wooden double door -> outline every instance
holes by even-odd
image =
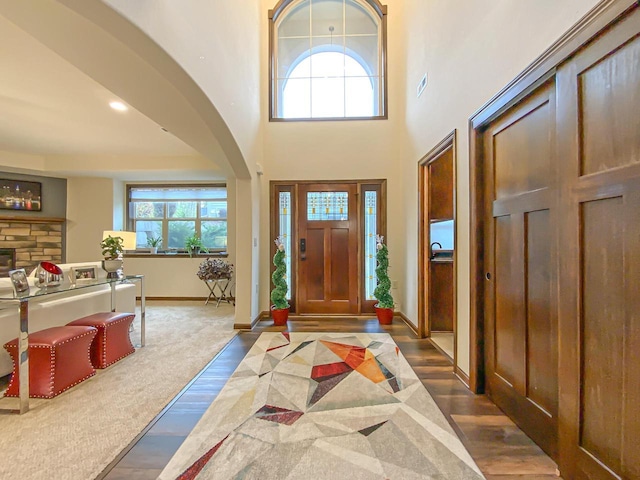
[[[640,479],[640,205],[640,9],[636,5],[557,67],[544,83],[487,125],[481,133],[484,180],[484,278],[485,376],[487,393],[534,440],[558,462],[564,479]]]
[[[371,294],[375,288],[375,235],[385,235],[384,202],[385,180],[318,182],[271,182],[272,205],[272,236],[283,235],[285,241],[289,263],[289,296],[293,311],[298,314],[321,315],[350,315],[373,312],[375,301]]]

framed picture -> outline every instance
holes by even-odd
[[[0,179],[0,209],[38,211],[42,211],[42,200],[41,196],[42,184],[38,182],[31,182],[19,180]]]
[[[14,289],[16,296],[21,296],[29,293],[29,285],[25,269],[17,269],[15,270],[10,270],[9,273]]]
[[[79,267],[72,267],[70,272],[71,276],[72,283],[76,283],[89,282],[93,280],[97,279],[97,268],[94,266],[81,266]]]

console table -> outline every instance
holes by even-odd
[[[79,282],[75,284],[65,283],[56,287],[45,287],[41,288],[33,287],[28,292],[10,297],[0,297],[0,302],[13,302],[18,304],[19,316],[18,356],[19,360],[18,371],[20,382],[18,403],[19,401],[19,408],[10,410],[23,414],[29,410],[29,364],[28,360],[29,328],[29,301],[40,297],[72,292],[83,292],[85,289],[101,285],[110,285],[111,295],[111,312],[116,310],[116,285],[124,283],[140,282],[141,290],[140,294],[141,302],[141,341],[135,347],[145,347],[145,300],[144,275],[129,275],[118,279],[95,279]]]

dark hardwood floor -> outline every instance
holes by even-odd
[[[336,332],[389,332],[393,338],[488,480],[545,480],[558,479],[555,463],[538,447],[484,395],[474,395],[454,376],[451,364],[429,341],[416,339],[410,329],[397,317],[391,326],[380,326],[377,321],[348,318],[334,319],[290,320],[287,329],[291,331]],[[270,321],[263,321],[251,332],[241,332],[217,356],[132,443],[98,478],[112,480],[130,480],[155,479],[222,388],[229,377],[261,333],[265,331],[283,331],[285,327],[274,327]]]

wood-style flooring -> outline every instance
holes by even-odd
[[[547,480],[558,479],[555,463],[538,447],[484,395],[474,395],[455,377],[449,360],[434,347],[429,340],[418,340],[401,320],[396,317],[392,326],[380,326],[376,320],[342,318],[338,319],[316,319],[290,320],[287,329],[291,331],[330,332],[389,332],[393,338],[488,480]],[[274,327],[270,321],[263,321],[251,332],[240,333],[218,355],[132,443],[98,478],[112,480],[143,480],[156,478],[217,395],[258,337],[263,331],[283,331],[285,327]]]

